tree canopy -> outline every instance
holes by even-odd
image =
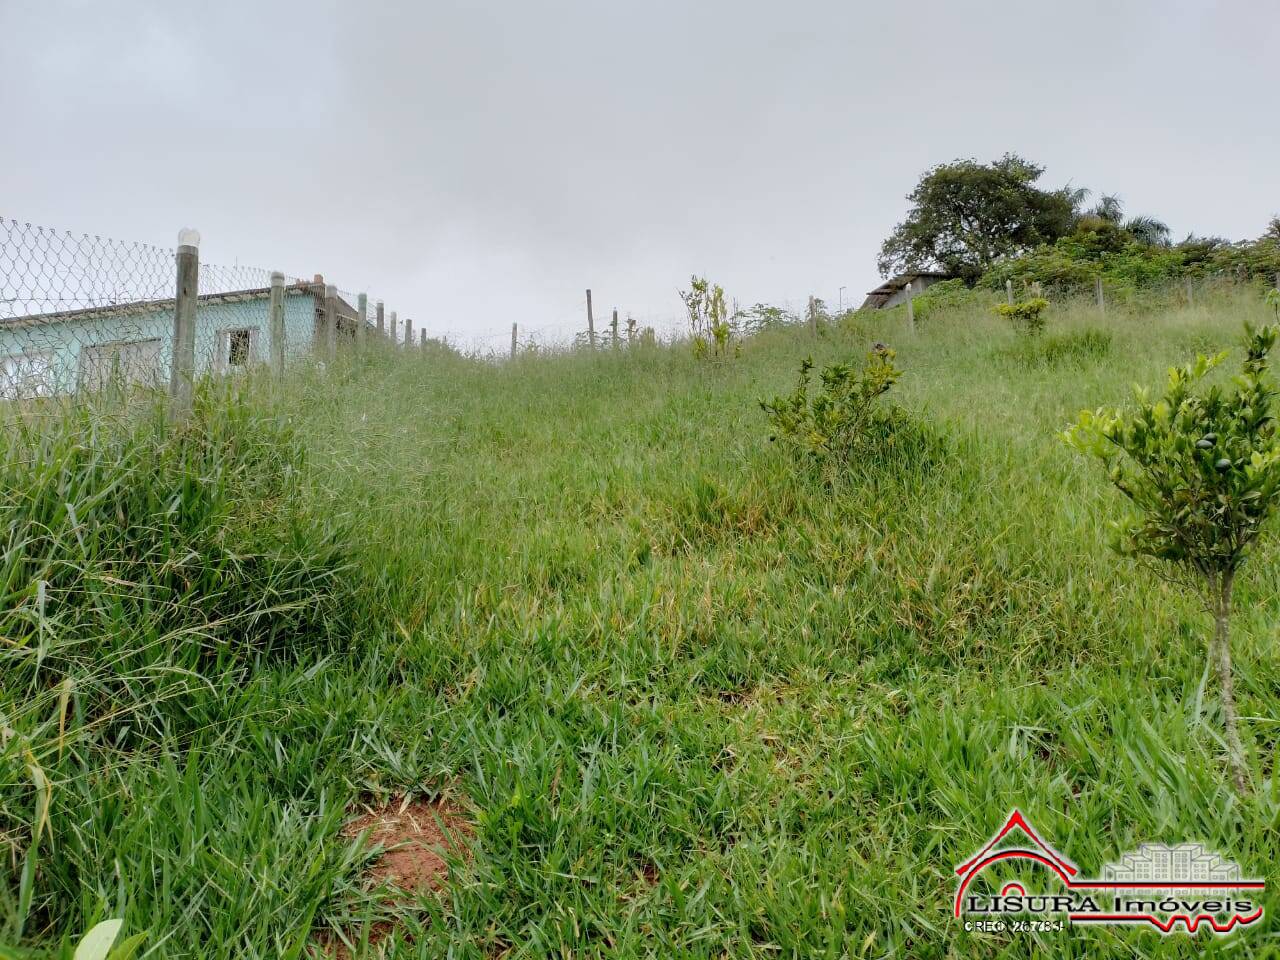
[[[935,166],[926,172],[907,199],[913,204],[907,216],[883,243],[878,267],[884,276],[911,269],[940,268],[972,283],[999,259],[1023,253],[1039,245],[1052,242],[1074,229],[1081,192],[1067,189],[1048,191],[1035,186],[1044,169],[1012,153],[988,165],[969,158]]]
[[[941,269],[972,284],[995,266],[1060,241],[1093,254],[1119,253],[1129,248],[1170,248],[1170,227],[1151,215],[1126,217],[1121,199],[1116,194],[1101,194],[1093,207],[1084,207],[1092,192],[1087,189],[1067,187],[1049,191],[1036,185],[1044,169],[1014,154],[1008,154],[989,165],[970,159],[941,164],[925,172],[908,199],[913,204],[907,216],[882,245],[879,267],[883,275],[906,270]],[[1271,229],[1280,231],[1280,223],[1273,221]]]

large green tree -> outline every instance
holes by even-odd
[[[927,171],[907,199],[913,204],[907,216],[883,243],[879,265],[882,275],[913,269],[941,269],[972,283],[996,261],[1056,240],[1072,231],[1081,193],[1067,189],[1048,191],[1035,186],[1044,169],[1016,155],[1008,154],[993,163],[983,164],[971,159],[941,164]]]

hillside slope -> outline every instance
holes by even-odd
[[[49,948],[103,916],[123,916],[154,956],[279,957],[315,949],[321,930],[359,938],[375,919],[388,957],[1185,956],[1272,943],[1254,929],[1218,941],[1103,928],[1005,936],[965,934],[951,914],[956,869],[1018,808],[1088,875],[1145,841],[1199,841],[1274,881],[1280,792],[1273,776],[1280,716],[1280,652],[1275,641],[1280,561],[1273,545],[1253,558],[1240,585],[1236,691],[1259,790],[1238,801],[1223,771],[1213,687],[1204,683],[1207,619],[1180,591],[1108,552],[1105,520],[1116,496],[1057,436],[1080,408],[1124,401],[1130,382],[1159,383],[1165,367],[1195,352],[1236,347],[1242,322],[1269,319],[1251,292],[1226,290],[1210,304],[1093,312],[1087,305],[1051,311],[1046,343],[1028,348],[982,304],[935,314],[909,334],[901,312],[847,316],[815,337],[798,328],[763,332],[726,363],[696,362],[682,347],[529,358],[495,367],[449,358],[376,358],[291,384],[277,415],[307,454],[280,497],[299,503],[298,555],[326,536],[342,554],[321,559],[340,581],[323,612],[324,634],[305,616],[288,628],[303,643],[253,650],[180,691],[144,735],[86,742],[63,759],[46,722],[42,756],[57,782],[22,943]],[[757,400],[791,389],[801,359],[859,358],[876,339],[893,345],[905,375],[890,397],[922,425],[920,437],[828,484],[775,449]],[[471,826],[444,889],[396,907],[361,891],[362,856],[339,830],[361,797],[442,796]],[[17,926],[25,832],[16,829],[3,923]],[[10,685],[8,712],[27,695]]]

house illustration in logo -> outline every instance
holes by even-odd
[[[1201,844],[1183,843],[1178,845],[1142,844],[1138,850],[1125,854],[1119,863],[1104,866],[1102,879],[1106,881],[1135,883],[1140,882],[1159,882],[1232,883],[1242,880],[1240,866],[1215,854],[1206,852]]]

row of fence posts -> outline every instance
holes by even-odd
[[[589,346],[595,350],[596,344],[592,291],[587,288],[586,293],[587,327]],[[915,279],[906,285],[906,300],[908,329],[915,333]],[[818,315],[814,296],[809,295],[807,317],[811,333],[816,336],[818,332]],[[1095,299],[1099,312],[1105,314],[1106,307],[1102,276],[1095,277]],[[618,323],[618,312],[615,307],[612,312],[611,329],[612,346],[616,348],[619,342]],[[511,332],[510,357],[515,358],[518,348],[518,326],[513,322]],[[1014,285],[1012,279],[1007,279],[1005,286],[1007,303],[1012,306],[1015,302]],[[1194,304],[1193,281],[1188,276],[1184,282],[1188,306]],[[1030,285],[1030,292],[1037,297],[1044,295],[1040,281],[1033,281]],[[628,318],[627,341],[632,342],[636,321]],[[1276,272],[1275,287],[1280,291],[1280,272]]]
[[[586,289],[586,300],[587,328],[589,346],[593,351],[597,345],[594,319],[592,289]],[[617,349],[620,345],[619,311],[615,306],[612,310],[610,325],[610,339],[612,348]],[[513,360],[516,356],[518,349],[518,324],[513,321],[511,329],[510,356]],[[636,321],[631,317],[627,317],[626,339],[628,343],[632,343],[635,337]]]
[[[179,234],[177,250],[173,342],[169,391],[171,413],[174,419],[184,419],[192,409],[195,377],[195,351],[199,281],[199,232],[186,227]],[[271,371],[279,378],[285,370],[285,304],[286,278],[282,272],[272,272],[268,303]],[[338,327],[338,293],[335,285],[325,285],[323,307],[325,358],[330,361],[336,359]],[[388,316],[382,300],[375,303],[376,332],[398,345],[398,320],[396,311],[389,311],[389,326],[385,326]],[[356,346],[362,346],[368,334],[368,295],[361,292],[357,297]],[[405,346],[413,346],[413,320],[405,319]],[[426,347],[427,333],[424,328],[420,332],[419,346]],[[513,348],[515,332],[513,324]]]

